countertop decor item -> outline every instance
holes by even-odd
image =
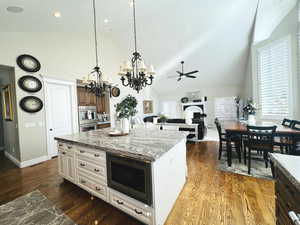
[[[86,91],[93,93],[97,96],[100,97],[100,96],[104,96],[108,93],[111,98],[111,90],[113,85],[108,82],[103,80],[103,74],[101,70],[100,69],[99,62],[98,45],[97,28],[97,24],[96,5],[95,0],[91,0],[93,1],[93,13],[94,29],[94,33],[95,51],[96,65],[93,69],[92,72],[87,75],[87,77],[84,77],[83,83],[87,84],[85,85]],[[92,79],[90,79],[90,76],[92,76]]]
[[[18,66],[23,70],[27,72],[28,72],[32,73],[37,72],[41,69],[41,65],[39,61],[34,57],[30,55],[26,54],[24,54],[19,56],[18,56],[16,61]]]
[[[28,92],[33,93],[40,91],[42,87],[42,85],[41,81],[37,78],[33,76],[27,75],[22,77],[18,80],[18,84],[21,89]]]
[[[43,108],[43,104],[42,100],[37,97],[33,96],[28,96],[21,99],[20,104],[21,109],[25,111],[26,112],[30,113],[34,113],[38,112]]]
[[[13,111],[12,98],[11,85],[8,85],[4,87],[2,91],[3,103],[3,109],[4,115],[3,115],[5,120],[8,121],[13,121]]]
[[[115,97],[119,97],[120,93],[120,89],[117,87],[113,87],[111,91],[112,96]]]
[[[137,112],[136,108],[137,104],[137,102],[136,98],[130,95],[129,94],[126,98],[116,105],[115,105],[118,119],[121,119],[122,129],[123,133],[129,133],[130,127],[129,119],[134,116],[135,116]]]
[[[134,29],[134,41],[135,51],[134,51],[132,59],[128,61],[121,66],[118,75],[120,75],[123,86],[127,87],[128,86],[136,91],[137,91],[137,93],[144,88],[149,85],[152,85],[154,77],[153,76],[155,73],[153,65],[150,66],[149,71],[147,68],[143,60],[141,54],[137,51],[137,47],[136,16],[136,4],[135,0],[132,0],[133,15]]]
[[[120,131],[112,131],[108,133],[110,137],[111,136],[114,137],[125,136],[129,134],[130,133],[124,133]]]

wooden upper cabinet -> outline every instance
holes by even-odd
[[[109,105],[109,95],[107,95],[103,97],[97,97],[92,93],[88,92],[84,87],[77,87],[78,103],[79,106],[97,106],[97,112],[99,113],[106,112],[104,113],[109,113],[110,110]]]

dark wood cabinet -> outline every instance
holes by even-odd
[[[275,167],[275,174],[276,182],[275,186],[276,198],[276,216],[277,220],[276,225],[294,225],[293,221],[289,218],[289,212],[294,211],[295,213],[299,213],[300,211],[300,191],[285,175],[278,167]]]
[[[88,92],[85,88],[86,87],[77,87],[78,103],[79,106],[96,106],[97,108],[97,113],[109,113],[110,111],[109,100],[109,96],[107,95],[103,97],[97,97],[92,93]]]

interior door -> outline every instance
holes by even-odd
[[[57,151],[57,143],[54,139],[54,137],[72,134],[73,130],[72,117],[72,110],[71,87],[70,85],[51,83],[45,82],[46,90],[46,97],[47,101],[46,105],[47,111],[47,117],[48,137],[48,153],[50,157],[57,156],[58,152]]]

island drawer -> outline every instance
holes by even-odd
[[[63,142],[58,142],[57,147],[58,145],[58,149],[67,150],[74,150],[74,146],[72,144],[68,144]]]
[[[79,171],[78,170],[77,177],[77,181],[78,185],[87,191],[91,194],[104,200],[107,201],[107,187],[106,185],[101,183],[98,180],[98,182],[91,178],[86,176],[86,174],[82,173]]]
[[[85,158],[91,160],[95,162],[101,162],[106,163],[106,156],[105,152],[98,150],[100,151],[95,151],[82,147],[77,147],[76,153],[79,159],[80,158]]]
[[[106,165],[100,164],[101,163],[96,164],[86,160],[79,158],[77,158],[76,161],[76,167],[89,172],[93,174],[94,176],[99,177],[104,180],[106,181]]]
[[[74,157],[74,153],[73,150],[72,150],[65,148],[58,148],[58,151],[59,155],[65,156]]]
[[[112,205],[130,215],[147,224],[151,224],[152,218],[152,208],[147,205],[144,204],[126,196],[111,189],[109,189],[109,200]]]

